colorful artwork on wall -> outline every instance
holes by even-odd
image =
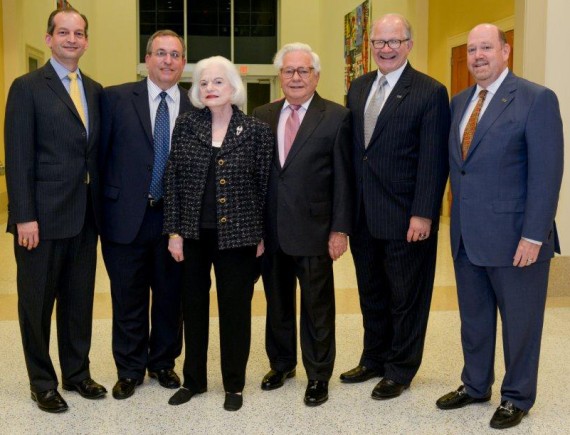
[[[356,78],[368,72],[370,68],[369,63],[369,45],[370,17],[370,0],[366,0],[345,16],[344,21],[344,35],[345,79],[345,96],[348,91],[351,82]]]

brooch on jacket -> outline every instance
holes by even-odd
[[[236,136],[238,136],[242,133],[243,129],[243,127],[242,126],[238,126],[236,130]]]

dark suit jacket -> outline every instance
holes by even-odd
[[[154,160],[153,137],[146,79],[138,82],[109,87],[103,90],[101,107],[102,119],[100,161],[102,184],[103,219],[102,236],[110,241],[127,244],[133,241],[139,231],[146,210]],[[180,88],[180,114],[192,109],[185,89]]]
[[[87,202],[88,187],[85,183],[87,171],[90,176],[93,206],[98,222],[100,209],[98,195],[99,183],[97,165],[97,151],[100,127],[99,104],[100,85],[81,72],[88,107],[89,123],[89,137],[71,98],[49,61],[44,66],[15,80],[10,89],[7,102],[5,122],[5,135],[7,182],[9,202],[8,231],[15,233],[17,223],[35,221],[39,223],[40,239],[59,239],[72,237],[79,234],[84,225]]]
[[[273,136],[268,126],[258,120],[246,115],[234,105],[233,113],[222,144],[216,157],[215,175],[216,181],[216,213],[218,218],[217,235],[219,249],[235,248],[256,245],[263,239],[263,213],[269,167],[272,155]],[[164,233],[177,233],[187,239],[199,239],[201,213],[208,174],[212,157],[212,122],[210,110],[206,108],[187,113],[179,117],[173,134],[172,149],[165,176],[165,212]]]
[[[304,256],[328,255],[328,236],[331,231],[350,233],[352,228],[352,178],[350,144],[351,132],[349,111],[336,103],[323,99],[315,92],[283,168],[280,164],[276,139],[273,162],[270,173],[267,204],[266,233],[265,244],[267,252],[274,252],[279,246],[287,255]],[[280,113],[285,100],[280,100],[254,109],[253,115],[266,122],[271,126],[276,136]]]
[[[452,124],[449,142],[451,184],[453,197],[451,224],[452,255],[456,258],[462,238],[470,262],[479,266],[507,267],[512,265],[514,255],[521,237],[543,242],[538,261],[549,260],[558,244],[554,224],[563,169],[563,133],[558,101],[554,93],[550,90],[509,73],[494,96],[479,122],[466,159],[462,161],[459,125],[475,89],[471,87],[453,98],[451,106],[452,112]]]
[[[448,173],[448,162],[447,145],[450,117],[447,91],[443,85],[426,75],[415,70],[408,64],[388,98],[380,114],[368,148],[364,145],[364,109],[371,88],[378,71],[369,73],[353,81],[348,93],[347,106],[352,111],[353,125],[353,145],[356,188],[355,194],[357,219],[363,202],[369,230],[375,239],[405,239],[411,216],[418,216],[432,219],[432,232],[437,230],[441,201]]]

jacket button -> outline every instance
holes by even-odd
[[[225,223],[227,222],[227,218],[226,217],[222,217],[220,220],[221,223]]]
[[[367,159],[367,156],[364,156],[363,159],[363,161],[367,161],[368,157]]]
[[[224,179],[222,179],[219,181],[220,185],[224,185],[226,184],[226,180]]]
[[[225,161],[223,159],[219,159],[218,162],[218,163],[220,166],[224,165]]]
[[[463,170],[461,171],[461,175],[465,175],[466,172]]]
[[[218,200],[220,204],[222,204],[226,203],[226,198],[222,197],[224,198],[221,198]]]

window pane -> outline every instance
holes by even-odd
[[[230,4],[229,0],[192,0],[188,2],[188,14],[187,18],[188,24],[188,62],[194,63],[206,57],[216,55],[220,55],[231,59],[230,30]]]
[[[176,32],[180,35],[183,35],[184,23],[184,16],[183,12],[185,0],[139,0],[139,21],[140,25],[139,32],[139,61],[143,63],[146,52],[146,45],[149,38],[155,31],[162,29],[170,29]]]

